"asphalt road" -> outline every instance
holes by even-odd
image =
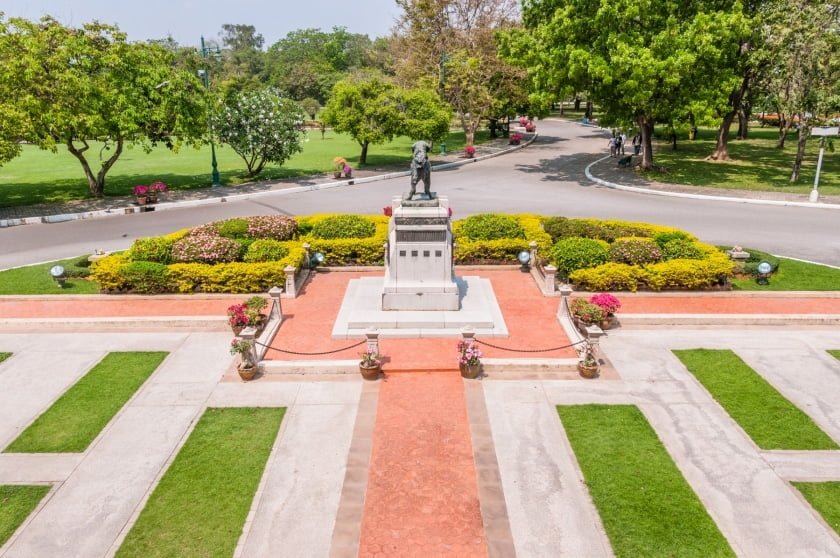
[[[455,218],[486,212],[524,212],[575,217],[611,218],[671,225],[689,231],[708,243],[747,246],[780,255],[840,266],[840,210],[750,204],[665,197],[625,192],[597,186],[584,177],[584,166],[606,154],[606,139],[601,131],[558,119],[539,122],[539,140],[525,149],[470,165],[432,173],[432,190],[449,197]],[[406,177],[338,188],[294,194],[274,193],[255,199],[153,212],[51,224],[29,225],[0,229],[0,269],[76,256],[98,250],[126,249],[136,238],[167,233],[178,229],[228,217],[278,213],[292,215],[331,212],[379,214],[392,198],[409,189]]]

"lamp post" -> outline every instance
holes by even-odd
[[[818,202],[818,186],[820,173],[824,152],[825,141],[827,136],[836,136],[840,131],[840,127],[816,127],[811,130],[811,135],[821,137],[820,144],[820,148],[816,170],[814,185],[809,197],[809,202]]]
[[[218,169],[215,147],[212,135],[212,120],[210,126],[210,133],[211,159],[212,171],[211,175],[212,179],[212,187],[216,187],[220,186],[220,175]],[[201,55],[205,60],[209,58],[210,54],[217,56],[221,55],[219,47],[206,47],[204,36],[201,36]],[[202,79],[206,90],[209,92],[209,72],[207,68],[199,70],[199,75]],[[208,121],[210,119],[209,108],[208,110]]]

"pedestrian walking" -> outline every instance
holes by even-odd
[[[641,138],[639,134],[637,134],[633,136],[632,140],[632,144],[634,148],[634,153],[635,155],[639,155],[641,150]]]
[[[616,155],[616,139],[615,137],[611,137],[608,143],[609,148],[610,152],[610,156],[613,157]]]
[[[620,151],[621,155],[625,155],[625,151],[626,139],[627,139],[626,135],[623,131],[619,136],[620,140]]]

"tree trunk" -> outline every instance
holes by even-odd
[[[360,165],[365,165],[366,163],[366,159],[368,150],[369,142],[365,141],[361,143],[361,145],[362,149],[359,162]]]
[[[739,124],[738,131],[736,139],[743,140],[747,140],[749,129],[750,108],[743,102],[738,112],[738,116]]]
[[[592,120],[592,102],[588,100],[587,99],[585,116],[588,120]]]
[[[788,135],[790,128],[792,124],[792,118],[786,118],[783,113],[779,113],[779,135],[776,148],[780,149],[784,149],[786,137]]]
[[[730,159],[728,151],[728,139],[730,128],[740,106],[749,84],[749,77],[745,76],[742,80],[741,84],[738,89],[733,91],[730,95],[730,105],[732,109],[724,115],[723,121],[718,131],[716,147],[707,159],[725,161]]]
[[[672,150],[677,150],[677,135],[676,131],[673,127],[671,131]]]
[[[791,177],[789,182],[797,182],[800,176],[802,162],[804,158],[805,148],[809,131],[804,114],[799,114],[799,127],[798,134],[797,151]]]
[[[90,193],[93,197],[100,198],[104,197],[105,178],[107,173],[122,153],[123,146],[123,142],[122,138],[118,138],[116,142],[116,148],[112,156],[107,159],[102,165],[98,173],[94,174],[84,154],[90,148],[85,140],[81,140],[83,147],[77,149],[73,142],[73,138],[68,138],[66,144],[69,152],[77,158],[82,166],[83,170],[88,181]]]
[[[652,141],[653,127],[651,122],[644,116],[638,116],[637,121],[641,134],[642,156],[640,166],[642,170],[650,170],[654,169],[652,148]]]
[[[576,111],[580,111],[581,99],[577,97],[575,97],[574,102],[574,110]]]

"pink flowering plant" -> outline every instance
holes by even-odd
[[[380,354],[369,349],[359,355],[361,356],[360,365],[368,368],[378,366],[380,363]]]
[[[193,232],[175,242],[172,248],[172,260],[177,263],[206,263],[211,264],[237,261],[242,250],[242,245],[232,239],[205,232],[200,234],[195,234]]]
[[[254,341],[249,339],[243,339],[236,337],[231,341],[230,350],[230,354],[239,354],[242,362],[242,366],[249,367],[254,366],[253,355]]]
[[[235,304],[227,307],[228,323],[233,327],[246,327],[252,323],[248,314],[248,307],[244,304]]]
[[[462,340],[458,342],[458,358],[459,364],[473,366],[480,364],[480,359],[482,356],[480,349],[474,344],[469,344]]]
[[[470,157],[474,156],[476,152],[476,148],[474,146],[470,145],[465,147],[465,154],[469,157]]]
[[[149,187],[145,185],[137,185],[133,187],[133,191],[134,195],[139,196],[143,196],[147,195],[149,191]]]
[[[168,190],[167,185],[161,181],[157,181],[152,183],[149,187],[149,191],[159,193],[165,192]]]
[[[250,238],[259,239],[288,240],[293,239],[297,232],[297,222],[293,217],[272,215],[270,216],[256,216],[248,218],[247,235]]]
[[[608,293],[599,293],[592,296],[589,300],[589,302],[601,308],[607,315],[611,315],[617,312],[621,308],[621,304],[618,298]]]

